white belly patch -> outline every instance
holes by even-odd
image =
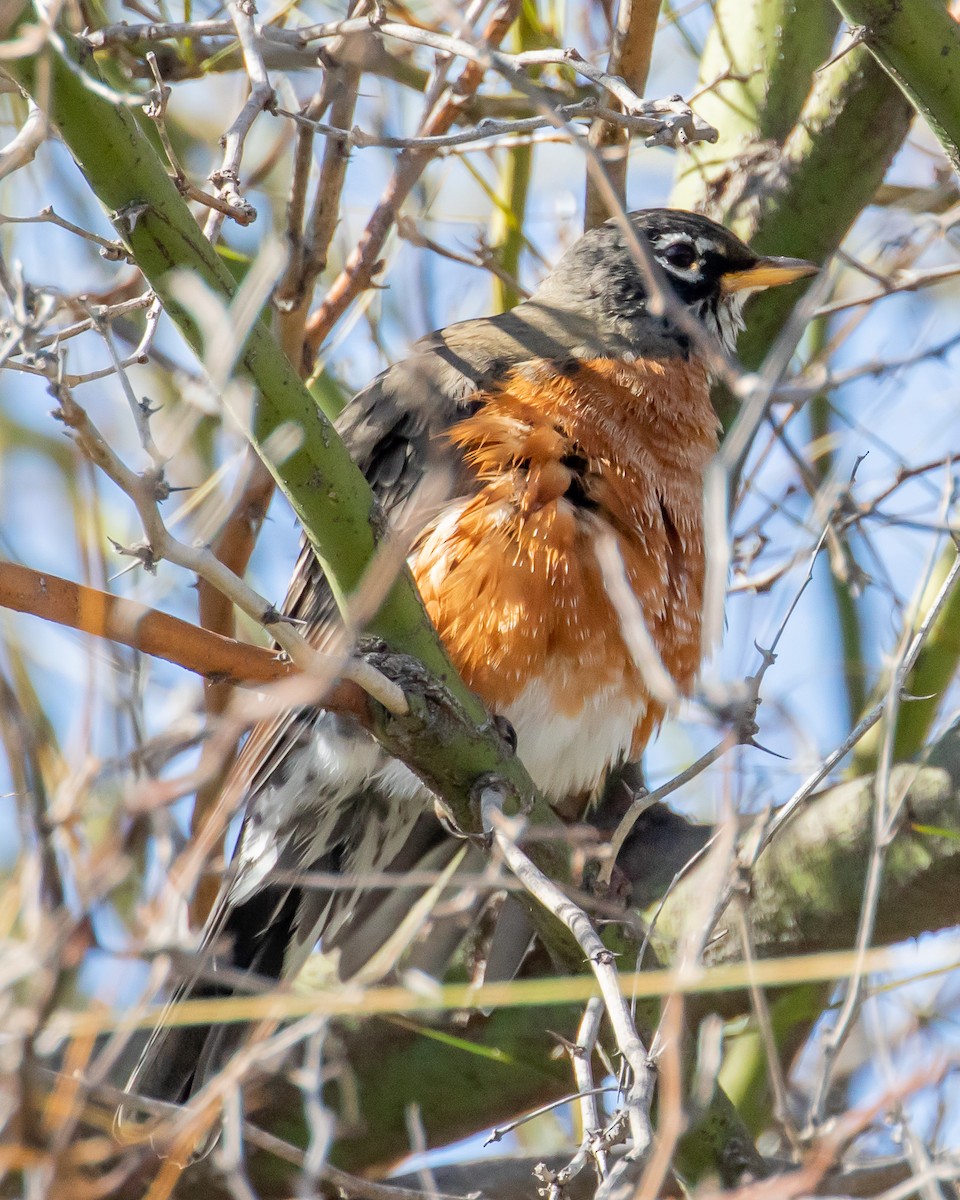
[[[517,699],[503,710],[502,715],[510,721],[517,733],[518,755],[534,781],[548,798],[558,801],[594,788],[610,766],[623,758],[629,750],[636,725],[645,715],[646,705],[641,699],[627,703],[621,686],[608,687],[587,696],[582,708],[576,715],[568,717],[557,713],[552,698],[556,691],[542,679],[535,679],[527,685]]]

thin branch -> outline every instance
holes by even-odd
[[[856,953],[861,958],[870,945],[875,924],[886,853],[896,830],[896,826],[908,788],[906,782],[891,811],[890,800],[890,776],[896,727],[896,716],[904,686],[925,640],[960,578],[960,553],[957,553],[950,571],[916,631],[906,624],[884,701],[884,726],[881,752],[875,782],[874,835],[857,932]],[[845,990],[844,1000],[835,1023],[824,1037],[820,1047],[820,1070],[809,1108],[809,1124],[814,1127],[822,1123],[834,1065],[859,1012],[862,997],[863,974],[859,973]],[[928,583],[936,562],[936,550],[934,546],[925,575]],[[950,491],[946,491],[944,509],[949,503]]]
[[[266,627],[274,639],[300,668],[332,683],[337,674],[348,675],[366,691],[368,686],[389,711],[403,713],[408,709],[401,690],[368,664],[356,662],[352,667],[340,656],[321,655],[294,630],[273,607],[218,561],[209,548],[188,546],[172,537],[159,515],[158,501],[170,492],[161,475],[151,471],[140,476],[124,465],[91,421],[85,410],[77,403],[63,378],[50,377],[50,389],[60,404],[57,415],[71,431],[83,453],[89,458],[133,500],[148,537],[147,543],[120,550],[139,560],[146,569],[153,569],[158,560],[165,559],[196,573],[221,590],[248,615]]]
[[[655,1072],[646,1049],[637,1032],[629,1006],[620,989],[620,981],[613,956],[596,932],[586,914],[565,895],[529,858],[517,845],[523,824],[507,817],[503,811],[504,796],[500,787],[488,786],[481,792],[480,803],[483,828],[493,839],[504,860],[533,898],[569,929],[582,949],[598,982],[617,1046],[632,1075],[624,1102],[632,1138],[631,1160],[642,1162],[650,1151],[653,1141],[650,1112],[655,1084]]]
[[[26,613],[99,638],[105,638],[175,664],[204,677],[226,680],[235,683],[265,683],[286,677],[297,669],[270,650],[229,639],[136,602],[15,563],[0,562],[0,607]]]
[[[0,179],[7,177],[33,161],[37,151],[50,134],[50,128],[45,113],[31,100],[28,104],[28,113],[27,118],[14,138],[0,149]]]
[[[9,224],[22,224],[45,223],[54,225],[93,243],[101,248],[102,256],[111,261],[123,260],[132,261],[126,249],[120,242],[104,238],[69,221],[56,214],[52,206],[46,206],[40,213],[33,217],[19,217],[0,214],[0,225]]]
[[[887,702],[885,697],[865,715],[842,741],[807,778],[784,805],[778,808],[758,839],[751,861],[754,862],[812,794],[814,790],[834,769],[860,740],[882,718]],[[900,673],[901,679],[909,674],[936,618],[949,598],[960,574],[960,556],[958,556],[922,624],[913,636],[910,646],[901,664]]]
[[[253,19],[254,5],[247,0],[226,0],[226,5],[239,40],[245,69],[250,83],[250,95],[240,112],[220,141],[225,151],[220,167],[211,174],[210,178],[216,189],[218,199],[225,204],[230,212],[240,214],[244,224],[255,219],[256,211],[240,194],[239,171],[246,139],[254,123],[262,112],[272,107],[275,97],[263,60]],[[205,236],[211,241],[216,242],[223,219],[223,212],[214,207],[210,212],[204,231]]]
[[[661,0],[619,0],[606,72],[613,77],[621,77],[635,94],[642,94],[647,81]],[[626,135],[616,122],[598,118],[590,130],[591,145],[602,149],[609,179],[621,203],[625,203],[629,143]],[[585,204],[585,227],[590,228],[602,222],[609,214],[602,203],[595,184],[588,177]],[[615,99],[610,107],[617,109],[619,105]]]
[[[573,1159],[559,1171],[545,1178],[546,1167],[541,1163],[537,1175],[550,1185],[549,1198],[559,1200],[568,1184],[592,1161],[595,1166],[598,1179],[602,1181],[609,1172],[608,1155],[609,1139],[605,1136],[598,1103],[602,1090],[596,1088],[593,1074],[592,1061],[604,1014],[603,1001],[598,997],[592,997],[587,1004],[577,1032],[576,1043],[570,1048],[571,1060],[580,1104],[581,1142]]]
[[[372,282],[378,261],[388,234],[394,223],[400,207],[420,177],[430,159],[430,153],[412,148],[401,151],[392,176],[359,241],[338,278],[332,284],[319,308],[311,315],[306,328],[306,352],[313,356],[353,299]],[[465,100],[475,92],[482,82],[484,70],[478,63],[470,61],[442,104],[426,115],[421,132],[425,137],[446,133],[458,116]],[[483,40],[487,46],[500,43],[514,19],[520,0],[501,0],[484,31]],[[363,29],[370,30],[371,22],[359,17],[358,22]],[[450,47],[435,47],[451,53]]]

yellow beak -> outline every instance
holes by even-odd
[[[819,269],[815,264],[802,259],[785,257],[762,257],[752,266],[747,269],[724,274],[721,279],[721,291],[727,295],[746,290],[756,290],[785,285],[817,273]]]

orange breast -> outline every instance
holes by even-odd
[[[620,613],[609,598],[595,551],[598,535],[613,537],[660,658],[681,691],[690,690],[699,664],[703,574],[702,475],[717,446],[717,424],[703,370],[680,359],[620,364],[598,359],[563,375],[546,362],[517,372],[469,418],[459,423],[448,435],[477,475],[476,493],[449,506],[421,535],[412,558],[413,571],[429,612],[465,680],[494,710],[517,719],[516,705],[536,694],[535,722],[549,722],[554,714],[563,727],[592,705],[629,714],[626,750],[638,753],[662,717],[623,641]]]

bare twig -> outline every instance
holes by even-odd
[[[7,177],[34,160],[36,152],[49,135],[49,124],[43,111],[33,102],[29,100],[27,119],[13,139],[0,149],[0,179]]]
[[[359,292],[370,285],[386,238],[395,221],[399,209],[427,165],[431,152],[409,148],[400,153],[390,181],[344,269],[331,286],[322,304],[311,316],[307,324],[306,350],[313,356],[339,318]],[[444,103],[425,116],[421,134],[427,136],[445,133],[454,122],[466,99],[476,91],[482,81],[483,67],[472,60],[461,74],[454,89]],[[488,45],[498,44],[505,35],[515,16],[519,0],[501,0],[484,33],[483,41]],[[357,26],[369,30],[370,22],[359,17]],[[435,46],[447,52],[457,52],[449,46]],[[336,32],[323,36],[337,36]]]
[[[145,568],[152,569],[159,560],[165,559],[198,574],[223,591],[247,614],[267,627],[275,640],[299,667],[331,682],[340,671],[336,663],[342,661],[343,673],[366,690],[368,685],[376,690],[377,698],[393,711],[406,711],[406,703],[399,689],[367,664],[357,663],[350,668],[345,661],[318,654],[270,604],[219,562],[208,548],[188,546],[172,537],[160,517],[158,503],[169,492],[162,475],[152,471],[138,475],[125,466],[96,428],[83,408],[78,404],[61,376],[54,374],[50,379],[50,388],[60,405],[57,415],[71,431],[81,450],[134,501],[149,540],[139,545],[120,549],[139,560]]]
[[[534,898],[569,929],[584,952],[598,982],[617,1046],[632,1075],[624,1101],[632,1142],[630,1157],[634,1162],[643,1162],[652,1147],[652,1132],[650,1112],[654,1089],[655,1073],[646,1050],[636,1030],[629,1006],[622,995],[613,956],[603,943],[583,910],[571,902],[557,886],[540,871],[518,845],[523,823],[507,818],[503,811],[504,794],[497,786],[487,786],[481,793],[480,802],[483,827],[493,838],[506,863]]]
[[[635,94],[643,93],[647,80],[661,0],[620,0],[617,6],[611,45],[607,63],[607,73],[615,77],[621,77]],[[598,118],[590,131],[591,145],[602,149],[611,184],[622,204],[626,202],[626,181],[628,158],[628,139],[616,122]],[[588,178],[585,205],[585,227],[591,228],[610,215],[601,202],[595,184]],[[611,107],[617,110],[620,106],[615,98]]]
[[[599,1092],[595,1085],[592,1067],[592,1059],[599,1035],[604,1012],[603,1001],[598,997],[593,997],[587,1004],[577,1032],[576,1044],[570,1048],[572,1066],[580,1103],[581,1143],[574,1158],[550,1179],[551,1194],[560,1197],[571,1180],[577,1176],[590,1161],[594,1163],[598,1179],[602,1181],[609,1174],[608,1156],[609,1142],[602,1122],[598,1103]],[[545,1168],[541,1166],[539,1174],[542,1179]]]
[[[69,221],[55,213],[52,206],[47,206],[34,217],[20,217],[0,214],[0,225],[9,224],[23,224],[48,223],[63,229],[91,242],[100,247],[103,257],[113,261],[120,260],[130,261],[127,251],[120,242],[104,238]]]
[[[874,836],[857,933],[856,952],[860,958],[864,955],[872,939],[887,850],[896,832],[909,782],[905,780],[895,801],[891,805],[890,782],[896,721],[903,688],[926,638],[960,578],[960,554],[957,554],[949,573],[915,632],[909,622],[905,627],[883,703],[884,730],[875,784]],[[812,1128],[822,1123],[834,1065],[859,1012],[864,978],[861,972],[846,988],[843,1003],[835,1022],[820,1044],[820,1068],[809,1108],[809,1123]],[[935,545],[931,550],[924,583],[929,581],[938,556]],[[950,492],[948,488],[944,501],[944,513],[950,503]]]
[[[245,69],[250,83],[250,95],[240,112],[221,140],[224,150],[221,166],[209,176],[217,191],[217,196],[231,214],[245,224],[253,220],[256,215],[255,209],[244,199],[240,191],[239,172],[246,139],[257,117],[274,104],[274,92],[266,70],[253,19],[254,5],[247,0],[226,0],[226,5],[239,40]],[[218,208],[212,208],[204,230],[205,237],[216,242],[225,212]]]

